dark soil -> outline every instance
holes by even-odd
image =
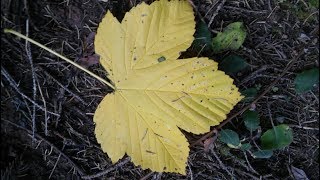
[[[263,132],[272,127],[271,120],[275,124],[286,123],[294,130],[294,142],[288,147],[276,151],[270,159],[255,159],[248,153],[244,153],[239,150],[229,149],[218,141],[214,141],[214,145],[209,152],[205,152],[202,145],[191,147],[186,176],[170,173],[153,173],[135,166],[125,157],[114,166],[106,154],[102,151],[94,135],[94,124],[92,120],[95,109],[104,96],[113,91],[90,76],[55,56],[33,45],[26,47],[25,41],[8,34],[1,33],[1,179],[81,179],[93,175],[100,176],[95,179],[218,179],[293,179],[294,175],[290,172],[291,165],[304,171],[309,179],[319,179],[319,88],[300,94],[295,93],[293,80],[298,72],[319,66],[319,9],[311,6],[307,0],[245,0],[241,1],[223,0],[192,0],[197,12],[196,19],[198,23],[201,18],[209,25],[213,35],[231,22],[240,21],[244,22],[248,35],[242,47],[238,50],[213,55],[212,52],[197,51],[192,46],[183,56],[206,56],[219,61],[230,54],[239,55],[250,64],[249,68],[233,76],[236,85],[242,90],[252,87],[259,87],[259,94],[280,74],[291,60],[303,49],[303,55],[275,86],[279,89],[270,91],[254,105],[261,116],[261,131]],[[141,2],[137,0],[108,0],[104,1],[94,0],[10,0],[1,0],[1,28],[9,28],[20,32],[58,52],[82,65],[102,77],[106,77],[104,69],[98,64],[94,54],[93,41],[97,26],[108,9],[120,20],[131,7]],[[240,115],[222,128],[231,128],[240,134],[241,139],[251,137],[244,127]],[[240,102],[229,115],[236,113],[250,102]],[[190,144],[202,136],[187,134]],[[35,118],[35,137],[32,137],[32,122]],[[147,4],[153,2],[146,0]],[[105,171],[104,175],[98,174]]]

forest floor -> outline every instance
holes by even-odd
[[[183,56],[205,56],[218,61],[231,54],[240,56],[249,63],[250,67],[232,76],[240,90],[255,88],[261,93],[281,74],[291,61],[300,54],[299,58],[274,87],[259,99],[254,106],[260,117],[261,127],[257,135],[272,127],[272,122],[276,125],[282,123],[288,124],[293,130],[293,141],[288,147],[275,151],[272,157],[267,159],[255,159],[247,152],[229,148],[216,140],[210,151],[205,151],[202,144],[191,147],[186,176],[173,173],[153,173],[149,170],[144,170],[130,162],[127,156],[114,165],[98,144],[94,132],[93,113],[104,96],[112,90],[92,77],[55,56],[33,45],[26,45],[25,41],[9,34],[1,33],[1,179],[96,179],[170,179],[292,179],[303,171],[309,179],[319,179],[319,91],[317,87],[310,91],[298,95],[294,89],[294,79],[296,74],[304,70],[319,66],[319,9],[304,0],[193,0],[197,22],[203,19],[214,35],[231,22],[242,21],[247,31],[247,36],[244,43],[239,50],[213,54],[209,51],[199,51],[191,46]],[[17,0],[1,0],[1,29],[10,28],[22,33],[71,59],[99,75],[105,77],[104,70],[98,63],[93,46],[93,39],[99,23],[109,9],[120,21],[131,8],[140,3],[140,0]],[[250,136],[244,126],[240,115],[222,128],[232,129],[240,135],[240,139]],[[228,116],[236,113],[251,102],[242,100]],[[187,133],[187,138],[191,144],[201,137]],[[32,128],[35,124],[35,136],[32,138]],[[144,1],[150,4],[152,0]]]

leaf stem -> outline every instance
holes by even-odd
[[[22,34],[11,29],[4,29],[5,34],[6,33],[10,33],[15,35],[26,40],[27,41],[31,42],[32,44],[36,45],[41,48],[55,55],[71,64],[80,69],[84,71],[93,77],[102,82],[110,87],[110,88],[115,89],[115,88],[112,84],[108,82],[104,79],[100,77],[92,72],[84,68],[78,64],[60,54],[41,44],[26,36]]]

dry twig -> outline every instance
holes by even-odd
[[[43,107],[38,104],[23,93],[20,91],[17,84],[10,75],[4,68],[5,67],[1,67],[1,74],[6,78],[10,85],[11,86],[15,89],[17,93],[21,95],[22,97],[26,99],[37,107],[43,111],[47,111],[50,114],[55,116],[60,117],[60,115],[56,113],[49,111],[48,111]]]
[[[151,172],[149,173],[143,177],[139,179],[142,180],[147,180],[150,176],[154,174],[154,172]]]
[[[119,167],[120,167],[129,162],[130,160],[130,158],[128,157],[121,162],[112,167],[100,172],[96,174],[84,176],[81,177],[84,179],[88,179],[97,178],[107,174],[112,171],[113,171]]]
[[[213,22],[213,21],[215,17],[223,6],[225,4],[226,0],[222,0],[218,6],[217,7],[215,12],[212,16],[208,24],[208,27],[210,27]]]

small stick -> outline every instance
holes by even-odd
[[[244,155],[249,168],[250,168],[252,172],[258,175],[260,175],[251,165],[248,159],[246,152],[243,152]]]
[[[149,173],[143,177],[139,179],[142,180],[147,180],[150,176],[154,174],[154,172],[151,172]]]
[[[54,171],[55,170],[58,163],[61,157],[61,153],[60,153],[56,161],[56,163],[55,163],[53,168],[49,176],[49,179],[51,179],[51,177]]]
[[[35,72],[33,64],[33,60],[32,56],[29,42],[26,39],[25,42],[25,49],[27,56],[28,59],[31,67],[32,80],[33,90],[33,101],[36,101],[36,85],[35,76]],[[36,124],[36,108],[34,104],[33,103],[32,109],[32,113],[31,117],[32,121],[32,136],[33,142],[35,138]],[[26,19],[26,37],[30,36],[29,35],[29,19]]]
[[[22,97],[26,99],[37,107],[43,111],[45,111],[47,110],[41,106],[27,96],[20,91],[17,84],[12,78],[9,74],[4,68],[5,67],[1,67],[1,74],[6,78],[10,85],[11,86],[15,89],[17,93],[21,95]],[[60,115],[56,113],[49,111],[47,111],[50,114],[55,116],[60,117]]]
[[[193,174],[190,164],[188,163],[187,165],[189,169],[190,176],[190,180],[194,180],[193,175]]]
[[[113,85],[102,78],[98,76],[90,71],[84,68],[78,64],[58,53],[43,45],[25,36],[20,33],[10,29],[4,29],[5,34],[6,33],[10,33],[13,34],[30,42],[47,51],[55,55],[71,64],[87,73],[98,80],[109,86],[110,88],[115,89],[115,87]]]
[[[211,149],[212,154],[214,155],[216,159],[219,163],[221,168],[227,172],[229,176],[230,175],[232,178],[233,180],[234,178],[234,176],[227,168],[223,163],[213,149],[212,151]]]
[[[221,129],[224,125],[228,123],[234,118],[241,114],[248,109],[254,104],[258,102],[263,96],[269,92],[274,85],[278,83],[278,82],[287,72],[295,63],[300,57],[304,52],[304,47],[299,53],[298,55],[293,58],[293,60],[291,60],[281,74],[271,83],[253,102],[246,106],[242,109],[228,118],[220,124],[215,128],[203,136],[191,145],[191,147],[196,145],[200,143],[204,140],[212,136],[217,129]]]
[[[221,8],[222,8],[226,1],[227,0],[222,0],[218,6],[217,7],[216,11],[215,12],[212,16],[208,24],[208,27],[210,27],[213,22],[214,19],[219,12]]]
[[[46,102],[41,89],[39,82],[37,81],[40,94],[43,102],[44,107],[44,111],[45,115],[44,113],[45,117],[45,136],[48,136],[48,126],[47,128],[48,124],[48,119],[46,107]]]
[[[120,167],[129,162],[130,160],[129,156],[128,158],[127,158],[121,162],[112,167],[100,172],[96,174],[84,176],[81,177],[84,179],[88,179],[97,178],[107,174],[112,171],[113,171],[119,167]]]

